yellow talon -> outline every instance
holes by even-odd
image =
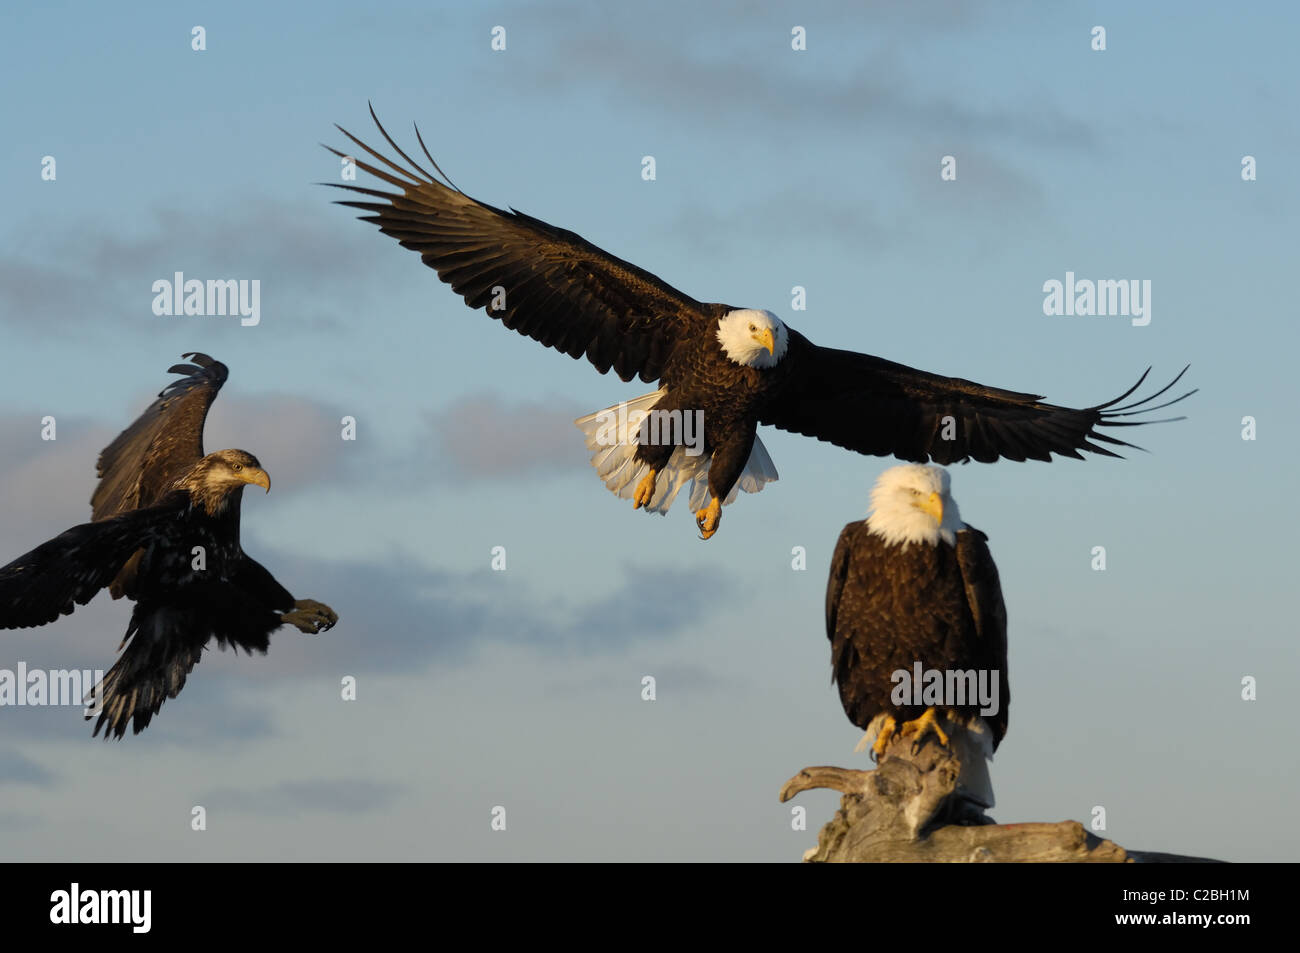
[[[880,727],[878,734],[872,746],[872,750],[878,761],[896,734],[897,723],[893,716],[886,716]]]
[[[697,525],[701,534],[701,538],[706,540],[712,537],[716,532],[720,521],[721,501],[716,497],[712,497],[708,507],[697,512],[696,517]]]
[[[655,469],[650,469],[640,482],[633,496],[634,510],[649,505],[654,496],[657,473]]]
[[[912,745],[914,751],[921,745],[926,734],[932,732],[937,738],[942,746],[949,747],[949,738],[940,726],[935,708],[928,708],[918,719],[904,723],[899,731],[899,736],[904,737],[913,734],[918,735]]]

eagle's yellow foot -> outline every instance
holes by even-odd
[[[655,469],[650,469],[646,475],[639,483],[633,497],[634,510],[649,505],[654,496],[657,473]]]
[[[913,751],[917,750],[921,745],[926,734],[933,733],[944,747],[949,746],[949,738],[939,725],[935,708],[929,708],[917,719],[904,723],[899,730],[899,734],[902,738],[912,734],[917,736],[913,743]]]
[[[701,534],[701,538],[706,540],[712,537],[716,532],[720,521],[721,501],[716,497],[712,497],[708,507],[697,512],[696,521]]]
[[[307,599],[296,601],[294,610],[281,614],[281,624],[292,624],[304,633],[314,634],[328,630],[338,621],[338,615],[328,606],[315,600]]]
[[[897,723],[893,716],[887,716],[881,725],[876,738],[871,747],[877,760],[881,757],[893,738],[897,730]]]

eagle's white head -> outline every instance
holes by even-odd
[[[720,319],[717,331],[717,338],[728,358],[737,364],[763,369],[774,367],[785,355],[789,339],[788,330],[781,320],[769,310],[737,309],[729,312]]]
[[[871,512],[867,521],[869,530],[891,544],[925,543],[936,546],[941,539],[950,545],[955,545],[955,532],[966,528],[950,492],[950,477],[947,471],[937,466],[908,464],[892,467],[881,474],[871,491]]]

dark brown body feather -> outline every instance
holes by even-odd
[[[956,534],[956,546],[919,544],[891,545],[869,531],[865,520],[848,524],[841,533],[832,560],[826,600],[826,625],[831,647],[833,676],[846,714],[855,725],[865,730],[876,715],[889,712],[900,722],[921,716],[926,706],[896,706],[890,697],[895,685],[890,676],[899,669],[911,673],[917,661],[932,670],[981,670],[998,672],[998,712],[984,718],[991,725],[995,748],[1007,731],[1008,711],[1006,612],[996,568],[983,533],[970,527]],[[964,715],[978,715],[978,705],[955,708]]]
[[[713,456],[709,469],[709,493],[724,500],[744,469],[755,441],[759,412],[782,391],[792,365],[782,362],[767,370],[741,365],[729,359],[717,338],[717,321],[734,308],[721,304],[704,305],[713,317],[692,326],[692,333],[683,338],[666,367],[660,383],[667,392],[655,405],[655,410],[703,411],[704,453]],[[673,445],[639,445],[636,456],[654,468],[663,469],[674,451]]]

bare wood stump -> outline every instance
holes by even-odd
[[[844,793],[839,811],[819,832],[818,847],[805,854],[805,862],[1029,862],[1114,863],[1145,862],[1217,862],[1205,858],[1126,850],[1113,842],[1090,833],[1078,821],[998,825],[980,805],[961,795],[958,784],[964,768],[954,751],[929,739],[915,752],[910,739],[895,739],[887,748],[875,770],[866,771],[827,766],[807,767],[786,782],[779,795],[782,803],[811,788],[829,788]]]

